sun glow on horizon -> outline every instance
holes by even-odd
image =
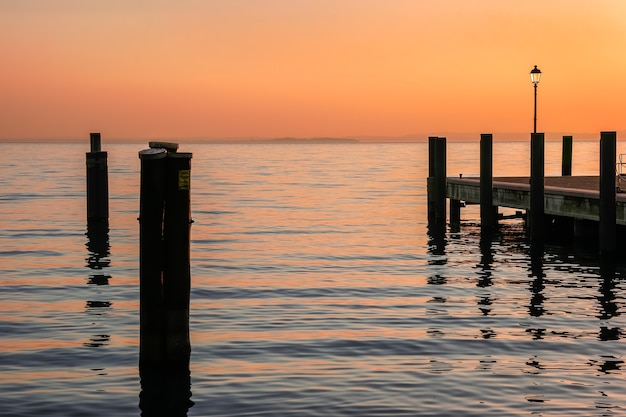
[[[0,139],[84,137],[88,131],[101,131],[107,138],[188,138],[400,136],[425,132],[530,132],[532,128],[532,86],[527,73],[536,64],[544,74],[538,88],[538,130],[548,132],[594,132],[626,128],[621,117],[621,101],[626,92],[626,31],[622,17],[626,15],[626,3],[616,0],[594,2],[555,0],[534,8],[523,2],[445,0],[437,3],[405,0],[391,3],[378,0],[334,2],[270,0],[261,3],[243,0],[228,2],[176,1],[87,3],[71,0],[22,2],[11,0],[0,3],[0,47],[5,58],[0,74],[3,98],[0,102]]]

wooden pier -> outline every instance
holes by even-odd
[[[544,177],[544,214],[582,220],[600,221],[600,207],[599,176],[559,176],[557,177]],[[492,205],[496,207],[504,207],[522,210],[530,210],[530,177],[494,177],[492,183]],[[448,177],[446,183],[446,198],[472,204],[480,204],[480,178],[462,177]],[[626,225],[626,193],[616,193],[616,225]],[[451,203],[451,207],[455,207],[455,203]],[[451,212],[450,216],[455,217]]]
[[[482,134],[480,146],[480,177],[446,177],[446,138],[429,137],[428,219],[431,232],[438,235],[446,228],[446,201],[449,200],[449,218],[451,226],[460,224],[460,210],[467,204],[480,204],[481,229],[486,230],[497,228],[499,207],[515,209],[517,214],[524,218],[531,241],[543,241],[546,236],[552,237],[557,234],[588,239],[590,235],[596,237],[601,254],[615,254],[619,230],[621,237],[626,229],[626,194],[618,191],[616,174],[616,132],[601,132],[600,143],[600,171],[598,176],[571,176],[571,136],[563,136],[563,176],[544,177],[544,133],[531,133],[531,168],[529,177],[492,177],[492,134]]]

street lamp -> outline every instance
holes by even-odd
[[[532,133],[536,133],[537,113],[537,85],[540,81],[541,77],[541,71],[537,68],[536,64],[533,69],[530,72],[531,82],[533,83],[534,87],[534,132]]]

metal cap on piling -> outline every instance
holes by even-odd
[[[140,150],[138,154],[140,159],[144,160],[165,158],[167,156],[167,152],[165,149],[161,148],[152,148],[148,149]]]
[[[179,146],[179,144],[178,143],[168,142],[151,141],[150,143],[149,141],[149,147],[152,148],[161,148],[165,149],[169,152],[176,153]]]

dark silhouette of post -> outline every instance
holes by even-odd
[[[544,204],[544,187],[545,181],[544,170],[544,133],[531,133],[531,154],[530,197],[530,212],[529,218],[530,234],[531,240],[542,240],[544,236],[544,215],[545,209]]]
[[[493,206],[493,167],[492,163],[493,159],[493,141],[492,134],[481,134],[480,143],[480,207],[481,229],[492,229],[496,226],[497,220],[497,207]]]
[[[434,225],[436,221],[436,200],[435,177],[436,149],[437,137],[432,136],[428,138],[428,166],[427,191],[428,225]]]
[[[101,151],[101,142],[100,133],[90,133],[90,147],[91,151],[86,153],[86,183],[87,205],[87,218],[88,222],[92,222],[96,221],[103,222],[108,222],[109,215],[108,192],[108,179],[107,152]]]
[[[191,283],[190,270],[190,227],[191,223],[190,200],[190,174],[192,153],[169,152],[167,158],[166,181],[166,201],[163,230],[165,250],[163,274],[163,289],[167,332],[166,353],[170,365],[177,369],[184,369],[184,364],[188,369],[190,352],[189,323],[189,308]]]
[[[562,149],[562,176],[572,176],[572,164],[573,142],[573,136],[563,136]]]
[[[435,219],[438,224],[445,225],[446,221],[446,137],[438,137],[436,141],[435,152],[435,189],[436,211]]]
[[[614,254],[616,247],[616,173],[615,169],[616,165],[616,132],[613,131],[609,132],[601,132],[600,147],[600,202],[599,225],[600,255],[610,255]]]
[[[166,151],[162,149],[149,149],[138,152],[141,163],[140,194],[140,213],[139,217],[140,229],[140,358],[140,373],[159,373],[165,358],[165,334],[162,280],[163,262],[163,217],[165,198],[165,177]]]
[[[446,138],[434,137],[429,137],[429,176],[427,180],[428,220],[428,226],[429,232],[437,242],[444,242],[446,222]]]
[[[150,143],[151,148],[138,152],[141,163],[140,222],[140,375],[147,385],[154,378],[188,378],[191,347],[189,333],[190,267],[190,169],[191,153],[179,153],[177,144]],[[152,390],[145,385],[147,392]]]

